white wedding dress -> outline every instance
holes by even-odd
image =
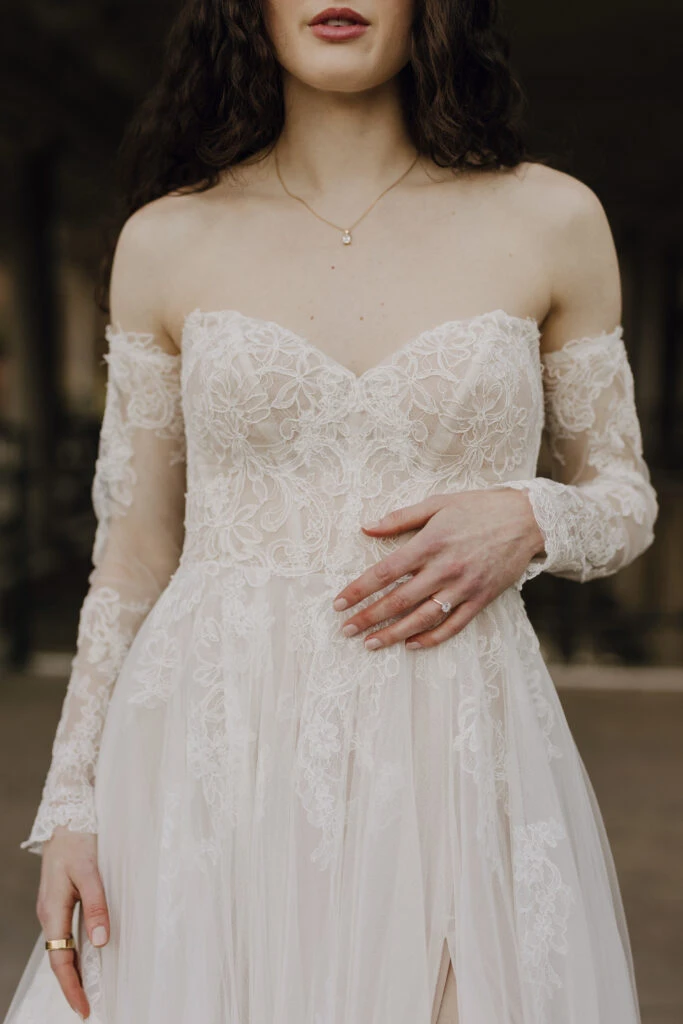
[[[163,351],[154,336],[107,325],[109,384],[93,493],[99,523],[90,588],[82,608],[77,651],[41,803],[26,848],[38,853],[57,824],[98,834],[98,859],[111,914],[111,941],[97,950],[76,927],[91,1024],[429,1024],[444,940],[454,963],[460,1024],[635,1024],[639,1020],[631,954],[622,903],[600,811],[524,607],[521,584],[543,570],[579,581],[612,574],[651,544],[658,505],[644,457],[622,327],[540,354],[538,323],[499,310],[429,328],[360,376],[279,324],[232,311],[195,310],[185,319],[181,356]],[[412,651],[400,643],[373,652],[343,634],[331,601],[342,586],[414,534],[373,540],[359,524],[436,493],[511,486],[526,489],[547,546],[518,580],[455,636],[431,649]],[[5,1024],[76,1023],[50,968],[41,933],[18,986]],[[544,425],[554,463],[553,480],[535,475]]]

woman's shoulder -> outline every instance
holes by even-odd
[[[166,258],[171,258],[178,245],[186,246],[210,219],[211,209],[215,202],[212,189],[202,192],[184,190],[167,194],[143,204],[126,219],[121,228],[117,244],[119,249],[124,250],[132,260],[150,260],[155,263]]]
[[[568,173],[539,162],[526,161],[505,172],[509,185],[509,200],[541,228],[545,227],[555,232],[605,224],[605,212],[602,202],[596,193],[587,183]]]
[[[166,328],[166,316],[165,305],[169,282],[177,271],[179,247],[191,245],[198,213],[197,204],[188,197],[163,196],[145,204],[129,215],[120,228],[114,249],[109,286],[110,322],[127,330],[152,334],[171,351],[178,348]]]
[[[191,185],[171,191],[142,205],[126,219],[119,232],[118,247],[130,253],[132,262],[150,260],[156,265],[191,252],[195,244],[199,245],[220,221],[221,229],[229,230],[245,194],[254,192],[253,174],[239,169],[230,173],[222,173],[216,182],[206,187]]]
[[[110,299],[111,319],[126,324],[133,324],[141,330],[176,337],[169,323],[169,296],[184,279],[189,258],[202,245],[207,232],[216,221],[216,188],[203,191],[180,190],[149,201],[130,214],[120,228],[114,249],[110,283]],[[220,200],[222,214],[226,213],[226,199],[223,195]],[[172,288],[168,282],[176,282]]]
[[[238,166],[222,170],[218,175],[216,181],[205,185],[201,183],[180,187],[144,204],[129,217],[124,226],[128,232],[152,243],[172,246],[178,242],[185,242],[215,224],[217,217],[230,217],[245,197],[258,193],[260,167]]]
[[[507,186],[503,191],[503,204],[512,224],[534,242],[552,283],[576,274],[576,267],[588,267],[598,280],[604,275],[613,279],[617,262],[612,232],[605,209],[596,192],[586,183],[573,175],[540,163],[526,162],[510,170],[505,176]]]
[[[613,328],[621,314],[620,279],[617,253],[611,228],[601,200],[589,185],[568,173],[537,163],[530,162],[520,166],[511,177],[510,203],[521,212],[523,221],[537,242],[543,267],[548,279],[548,288],[552,308],[562,314],[554,316],[557,330],[544,329],[544,350],[556,347],[568,336],[586,335]]]

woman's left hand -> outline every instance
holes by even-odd
[[[420,531],[345,587],[333,601],[334,610],[343,611],[409,573],[414,575],[346,620],[341,631],[350,637],[396,615],[402,618],[366,636],[364,645],[371,650],[408,639],[407,648],[432,647],[458,633],[478,612],[519,579],[532,557],[544,550],[544,541],[525,491],[507,488],[433,495],[423,501],[393,511],[374,524],[361,527],[370,536],[393,535],[414,529]],[[448,606],[444,612],[432,597]]]

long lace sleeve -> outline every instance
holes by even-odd
[[[19,845],[40,854],[44,844],[59,824],[80,832],[97,832],[94,798],[94,779],[101,735],[113,687],[137,631],[177,565],[182,545],[185,489],[185,439],[180,396],[180,354],[166,352],[151,333],[131,333],[109,323],[105,330],[108,347],[107,392],[92,493],[97,525],[88,590],[80,612],[76,652],[52,750],[52,758],[30,837]]]
[[[623,328],[618,325],[613,331],[568,341],[563,347],[542,354],[546,434],[552,463],[552,478],[540,477],[498,485],[526,489],[545,544],[544,551],[532,559],[517,584],[518,588],[542,571],[581,582],[615,573],[647,549],[654,539],[653,528],[658,512],[658,502],[642,452],[641,432],[635,404],[633,377],[623,339]]]

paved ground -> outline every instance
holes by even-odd
[[[683,688],[671,684],[676,672],[667,674],[661,692],[645,693],[635,689],[617,690],[619,679],[611,669],[604,672],[605,689],[590,689],[592,670],[582,669],[571,688],[572,674],[553,672],[569,722],[600,801],[618,869],[630,927],[644,1024],[681,1024],[683,1020],[683,716]],[[0,1020],[40,928],[33,912],[41,859],[18,848],[18,843],[28,835],[46,770],[63,693],[62,684],[53,680],[26,677],[7,680],[0,686],[0,845],[0,905],[3,914],[0,935]]]

